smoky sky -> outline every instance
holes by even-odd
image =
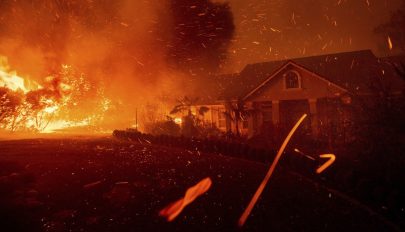
[[[215,70],[218,66],[226,57],[229,43],[233,36],[234,32],[233,16],[228,3],[214,3],[207,0],[170,0],[169,9],[172,13],[173,21],[173,34],[172,45],[169,50],[169,59],[181,67],[194,68],[198,67],[203,68],[205,67],[209,69],[201,71],[206,71]]]
[[[397,51],[395,42],[393,51],[388,49],[387,39],[388,33],[376,33],[375,28],[389,22],[391,15],[401,7],[403,0],[228,0],[234,16],[235,34],[229,52],[225,72],[236,72],[241,70],[246,64],[271,60],[276,60],[332,53],[366,49],[371,49],[376,55],[381,56],[395,55]],[[399,29],[394,27],[393,31]]]
[[[208,0],[131,1],[127,0],[74,1],[66,0],[36,0],[24,1],[0,0],[0,37],[1,43],[0,52],[7,54],[13,61],[26,54],[16,54],[18,49],[25,50],[32,49],[28,53],[37,53],[43,69],[39,71],[41,75],[54,73],[62,63],[73,63],[77,66],[96,65],[101,68],[101,72],[115,73],[125,66],[126,74],[134,72],[144,79],[153,80],[161,69],[171,68],[177,71],[202,70],[215,71],[226,57],[227,50],[234,31],[232,12],[227,3],[213,3]]]
[[[158,84],[185,73],[186,75],[200,73],[240,71],[247,64],[257,62],[363,49],[371,49],[378,55],[390,55],[393,51],[387,50],[387,40],[388,32],[376,33],[376,28],[389,22],[391,15],[398,10],[403,0],[217,0],[175,0],[153,1],[111,0],[85,1],[51,0],[28,0],[24,1],[0,0],[0,54],[7,56],[12,66],[21,73],[39,78],[54,73],[61,63],[71,64],[95,78],[101,77],[111,81],[111,85],[124,89],[120,83],[125,82],[132,86],[149,83]]]

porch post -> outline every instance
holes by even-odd
[[[311,127],[312,133],[314,137],[317,137],[318,135],[318,116],[316,102],[317,104],[317,100],[316,98],[314,99],[308,99],[310,111]]]
[[[272,103],[272,121],[275,126],[277,126],[280,122],[279,104],[279,101],[277,100],[273,100]]]
[[[255,129],[256,131],[255,125],[256,119],[256,115],[252,114],[251,113],[248,117],[248,138],[250,138],[254,136],[255,134]],[[246,104],[247,110],[254,110],[253,102],[247,102]]]

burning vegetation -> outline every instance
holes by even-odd
[[[47,76],[41,84],[19,76],[16,72],[11,70],[9,66],[6,58],[2,57],[0,69],[0,105],[0,126],[3,130],[23,132],[53,132],[71,127],[94,125],[99,125],[103,122],[105,114],[110,109],[110,100],[104,96],[104,88],[88,81],[83,74],[78,73],[70,66],[66,65],[62,65],[58,74],[54,76]]]

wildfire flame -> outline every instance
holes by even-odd
[[[5,56],[0,56],[0,86],[6,87],[14,91],[22,90],[25,94],[29,91],[25,86],[25,82],[23,78],[18,76],[16,72],[17,71],[9,71],[10,67],[8,65],[8,60]]]
[[[44,133],[50,133],[62,130],[71,127],[83,127],[88,126],[93,122],[104,119],[103,114],[111,108],[111,101],[103,95],[103,91],[85,79],[83,74],[77,75],[71,66],[65,64],[61,66],[60,73],[44,78],[44,84],[43,86],[29,79],[18,75],[16,71],[12,71],[5,56],[0,56],[0,129],[12,131],[34,131]],[[92,91],[94,100],[91,105],[93,112],[87,108],[91,107],[83,103],[90,100],[86,94]],[[84,105],[79,107],[80,103]]]
[[[25,93],[29,91],[25,88],[24,81],[23,79],[19,77],[15,74],[10,74],[3,71],[4,70],[0,70],[0,77],[1,75],[0,84],[2,86],[7,87],[15,91],[20,90],[21,90]],[[0,68],[1,69],[1,66]]]
[[[163,217],[166,217],[169,222],[174,220],[182,211],[188,204],[192,203],[195,199],[209,190],[212,184],[212,180],[208,177],[200,181],[199,183],[194,186],[189,188],[186,192],[185,196],[179,200],[173,203],[172,203],[160,211],[159,215]]]

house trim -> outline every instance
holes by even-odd
[[[267,84],[267,83],[279,74],[289,65],[291,65],[299,69],[300,69],[304,70],[308,72],[313,76],[325,82],[329,85],[331,85],[339,89],[344,92],[349,92],[348,90],[324,78],[314,72],[311,71],[302,66],[297,64],[294,62],[290,60],[291,61],[288,61],[278,69],[265,80],[241,99],[246,100],[251,96],[257,91]]]
[[[295,70],[287,70],[283,75],[283,80],[284,90],[287,91],[301,90],[302,88],[302,78],[300,73]],[[288,73],[291,72],[297,75],[298,81],[297,79],[298,83],[298,87],[294,88],[287,88],[287,73]]]

